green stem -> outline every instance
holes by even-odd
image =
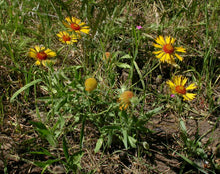
[[[153,71],[160,65],[160,62],[148,72],[142,77],[143,78],[139,80],[131,86],[131,88],[141,81],[142,80]]]
[[[62,69],[67,58],[69,54],[72,47],[71,46],[70,44],[66,55],[65,54],[65,59],[64,57],[62,65],[61,69]]]
[[[80,133],[80,150],[82,150],[83,144],[84,131],[86,119],[87,114],[85,114],[87,113],[83,114],[82,123],[82,127]],[[88,96],[88,101],[89,107],[88,105],[89,113],[91,113],[92,112],[91,107],[91,105],[89,97]]]

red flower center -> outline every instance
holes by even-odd
[[[174,48],[171,44],[167,44],[163,46],[163,49],[165,53],[172,54],[174,52]]]
[[[47,58],[47,54],[43,51],[39,52],[38,52],[36,57],[41,60],[46,60]]]
[[[71,40],[71,38],[67,35],[63,35],[62,37],[63,41],[65,41],[66,42]]]
[[[74,30],[80,30],[81,29],[79,25],[75,23],[71,23],[70,27]]]
[[[180,85],[178,87],[177,85],[175,89],[177,93],[182,94],[186,94],[186,88],[184,86]]]

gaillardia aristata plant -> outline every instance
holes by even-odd
[[[184,53],[186,52],[185,48],[181,47],[174,47],[175,39],[170,37],[170,36],[164,38],[163,36],[160,36],[155,39],[156,43],[155,43],[152,45],[156,48],[158,48],[161,50],[155,51],[153,52],[159,60],[160,61],[164,63],[165,62],[169,63],[170,64],[175,65],[175,61],[174,56],[178,58],[181,62],[183,59],[179,54],[178,56],[177,52],[181,52]]]
[[[55,62],[55,60],[50,60],[48,59],[52,58],[56,56],[56,53],[50,49],[45,49],[45,47],[43,46],[35,46],[34,48],[30,48],[29,53],[28,52],[29,57],[34,58],[36,60],[35,64],[37,65],[41,65],[41,63],[44,67],[45,66],[49,64],[54,64]]]
[[[126,110],[131,103],[131,101],[130,101],[134,95],[133,92],[129,91],[125,91],[120,95],[119,100],[120,104],[119,109],[122,110]]]
[[[71,34],[71,36],[68,32],[64,31],[62,31],[58,33],[57,36],[58,36],[60,41],[63,43],[70,45],[71,45],[75,42],[77,42],[77,36],[75,34]]]
[[[73,31],[77,33],[78,34],[84,33],[89,34],[90,29],[88,25],[87,27],[85,22],[81,22],[81,20],[74,17],[67,17],[65,18],[66,22],[64,20],[63,23],[68,29],[69,27],[69,31]]]
[[[189,101],[194,99],[196,96],[196,94],[186,92],[189,90],[193,90],[197,88],[195,84],[195,83],[190,84],[188,87],[185,87],[186,81],[187,83],[187,78],[186,78],[181,75],[177,75],[179,76],[174,76],[172,80],[173,81],[169,80],[166,82],[169,86],[172,94],[177,94],[183,97],[185,101],[186,100],[190,100]]]
[[[89,92],[92,92],[95,88],[96,90],[97,84],[97,80],[94,78],[88,78],[87,80],[86,78],[85,85],[85,90]]]

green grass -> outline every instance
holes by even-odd
[[[178,160],[179,167],[172,166],[170,171],[178,173],[190,172],[215,173],[219,172],[220,168],[217,151],[210,151],[210,148],[215,148],[220,140],[213,135],[219,130],[217,125],[219,121],[219,71],[219,35],[220,31],[218,15],[220,2],[215,0],[205,1],[172,0],[166,1],[130,1],[118,1],[112,0],[106,1],[84,0],[80,1],[72,0],[65,1],[61,0],[42,1],[44,0],[6,1],[2,0],[0,4],[0,30],[1,34],[0,65],[1,82],[0,113],[1,134],[15,141],[8,156],[4,153],[7,149],[5,140],[1,142],[0,165],[3,173],[10,173],[15,172],[21,163],[28,164],[30,170],[23,169],[19,172],[31,173],[32,168],[37,166],[36,170],[40,173],[53,173],[55,167],[60,166],[64,173],[95,173],[99,171],[103,173],[108,170],[114,173],[124,170],[128,172],[139,173],[162,173],[163,168],[155,167],[156,155],[173,155],[172,160]],[[160,63],[153,53],[154,49],[153,44],[158,35],[169,36],[176,38],[176,45],[186,48],[186,54],[179,53],[185,60],[177,62],[179,69],[165,63]],[[63,22],[67,16],[74,16],[86,22],[91,30],[88,35],[84,34],[78,42],[72,45],[66,45],[60,42],[56,34],[60,31],[66,30]],[[171,99],[169,89],[166,83],[173,75],[182,75],[188,78],[187,84],[196,83],[197,89],[193,91],[198,96],[192,101],[184,101],[177,96]],[[37,45],[42,45],[56,52],[56,65],[47,67],[34,65],[35,60],[28,56],[29,49]],[[175,116],[176,129],[174,138],[161,142],[162,137],[158,136],[156,140],[160,143],[155,146],[155,136],[161,132],[156,130],[156,124],[168,118]],[[124,111],[120,111],[118,99],[124,90],[131,90],[134,94],[130,106]],[[197,129],[194,134],[190,134],[191,128],[187,123],[191,120],[205,120],[212,123],[201,136],[202,126],[192,125]],[[90,93],[85,91],[84,82],[88,77],[95,77],[98,82],[97,88]],[[117,161],[118,165],[117,169],[112,170],[110,165]],[[105,52],[111,52],[109,60],[104,59]],[[162,131],[166,132],[169,125],[159,127]],[[202,162],[208,163],[208,168],[203,167]],[[140,30],[135,27],[139,25],[143,26]],[[161,145],[166,150],[160,152]],[[109,167],[105,170],[106,160]],[[120,156],[114,161],[114,155]],[[208,141],[202,141],[208,137]],[[172,135],[168,130],[167,134]]]

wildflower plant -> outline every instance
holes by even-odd
[[[81,20],[74,17],[66,17],[64,22],[63,20],[63,23],[69,30],[70,31],[76,32],[75,33],[80,35],[82,33],[89,34],[90,30],[89,26],[86,25],[86,23],[81,21]]]
[[[23,161],[42,168],[42,172],[58,173],[54,171],[49,171],[57,165],[63,167],[62,173],[93,173],[99,170],[97,167],[85,168],[85,164],[89,159],[82,158],[86,152],[86,158],[90,156],[93,149],[89,149],[84,152],[84,147],[93,148],[96,141],[95,153],[108,147],[115,151],[124,148],[129,152],[132,147],[132,154],[136,154],[141,159],[143,154],[143,142],[150,141],[155,137],[160,137],[158,130],[154,129],[155,136],[148,139],[151,125],[147,125],[154,114],[160,117],[164,112],[168,117],[170,112],[163,104],[167,101],[173,103],[172,111],[178,110],[178,114],[182,117],[195,102],[184,102],[195,100],[197,95],[194,91],[197,87],[195,83],[187,85],[188,79],[179,74],[165,83],[170,89],[170,95],[164,96],[162,78],[167,77],[166,71],[157,71],[162,62],[176,66],[176,60],[183,61],[182,53],[186,53],[186,48],[175,46],[176,40],[170,36],[158,36],[153,44],[155,51],[151,52],[148,41],[158,29],[167,25],[163,20],[170,16],[161,17],[161,23],[158,22],[156,29],[154,23],[144,26],[136,25],[137,22],[143,23],[141,13],[136,15],[135,7],[137,2],[132,2],[118,1],[116,6],[106,1],[96,1],[92,2],[86,1],[78,2],[82,5],[80,9],[65,6],[74,3],[53,1],[41,3],[32,2],[36,7],[37,13],[33,12],[33,16],[23,10],[29,10],[30,5],[27,0],[21,5],[14,0],[10,6],[3,1],[0,7],[2,11],[8,11],[10,15],[2,15],[3,28],[5,35],[1,37],[3,47],[2,52],[5,57],[11,59],[16,68],[12,68],[13,72],[17,71],[24,76],[18,76],[19,88],[21,83],[25,83],[11,98],[11,102],[18,100],[18,109],[25,94],[28,102],[21,106],[26,107],[23,111],[30,110],[37,113],[32,115],[28,118],[38,121],[29,121],[32,125],[28,131],[27,139],[22,137],[21,141],[25,139],[21,144],[28,145],[27,153],[21,156]],[[212,25],[208,23],[208,15],[203,21],[207,22],[206,41],[199,40],[195,34],[198,44],[208,43],[199,47],[207,49],[197,51],[198,57],[205,57],[203,68],[214,64],[214,59],[209,55],[213,55],[213,49],[217,46],[208,42],[211,32]],[[36,42],[54,46],[54,51],[44,46],[35,46],[29,50],[28,56],[36,60],[35,64],[45,66],[57,62],[57,67],[51,66],[47,70],[34,67],[20,66],[19,58],[23,56],[22,52],[27,52],[30,43]],[[183,134],[186,141],[180,142],[180,147],[189,148],[190,158],[200,154],[205,159],[210,158],[201,149],[200,141],[188,140],[189,134]],[[53,31],[58,21],[63,15],[72,13],[77,14],[89,20],[89,26],[80,19],[72,16],[66,17],[62,22],[66,29]],[[1,98],[0,112],[4,114],[5,109],[3,100],[8,99],[11,92],[6,90],[16,89],[17,80],[6,87]],[[187,21],[185,17],[189,11],[192,11],[190,4],[187,10],[179,10],[178,14],[172,13],[171,24],[179,23],[175,21],[180,17],[182,21]],[[18,120],[17,132],[25,130],[29,125],[21,119],[11,119]],[[156,14],[161,12],[157,8],[165,2],[159,4],[148,2]],[[211,96],[211,88],[217,84],[219,78],[212,78],[209,83]],[[206,30],[199,30],[198,27],[204,27],[203,23],[195,27],[187,26],[185,31],[190,32],[188,27],[195,28],[201,33]],[[179,34],[182,30],[169,31],[173,28],[169,26],[163,33],[169,32]],[[129,86],[130,91],[125,88],[118,92],[122,83]],[[141,1],[138,6],[146,10],[145,1]],[[37,31],[32,32],[33,25],[30,21],[34,21],[38,27],[34,27]],[[184,33],[185,44],[192,44],[187,41],[188,33]],[[152,52],[159,61],[150,59]],[[209,8],[201,8],[206,10],[207,14],[213,14]],[[7,158],[4,162],[4,171],[7,171]],[[0,122],[7,125],[7,120],[3,117]],[[57,36],[56,41],[51,37],[50,32]],[[88,74],[93,74],[97,77],[85,78]],[[74,43],[78,42],[80,38],[84,39],[75,47]],[[153,143],[149,142],[148,148],[144,147],[148,151]],[[188,46],[190,52],[197,48]],[[179,5],[172,1],[172,8]],[[49,9],[45,17],[43,9]],[[91,37],[83,38],[92,31]],[[66,46],[60,47],[58,40]],[[132,19],[128,15],[132,9]],[[154,85],[155,77],[160,77]],[[32,159],[45,159],[38,162]],[[29,153],[36,156],[24,156]],[[14,8],[15,3],[20,10]],[[141,15],[135,22],[135,17]],[[181,146],[184,142],[188,146]],[[40,138],[47,141],[38,141]],[[136,171],[137,174],[145,171]],[[8,6],[9,10],[2,8]],[[24,56],[22,63],[26,61]],[[30,137],[33,132],[34,138]],[[153,148],[152,153],[157,150]],[[106,53],[105,50],[112,50]],[[5,68],[11,67],[2,65]],[[203,15],[202,10],[198,10]],[[21,23],[25,21],[25,26]],[[28,31],[32,33],[26,35]],[[214,70],[209,74],[214,74]],[[186,106],[186,110],[181,109]],[[175,152],[180,150],[175,148]],[[208,68],[205,72],[209,73]],[[98,93],[96,90],[99,85]],[[214,39],[219,37],[211,37]]]
[[[196,89],[197,88],[195,84],[195,83],[190,84],[188,87],[185,87],[187,80],[187,78],[186,78],[181,75],[177,76],[174,76],[172,80],[168,80],[167,83],[167,84],[170,88],[172,94],[177,94],[183,97],[184,100],[189,100],[187,101],[193,100],[196,96],[196,94],[187,92],[187,91]]]
[[[71,45],[79,40],[76,39],[78,39],[76,35],[74,34],[69,34],[69,33],[65,31],[61,31],[56,35],[58,36],[60,41],[63,43],[70,45]]]
[[[56,52],[52,51],[51,49],[47,49],[43,46],[35,46],[34,48],[30,48],[29,52],[28,53],[29,57],[33,58],[37,61],[35,63],[36,65],[40,65],[42,64],[44,66],[51,64],[54,64],[55,62],[55,60],[49,58],[52,58],[56,56]]]
[[[160,49],[158,51],[154,51],[153,54],[157,55],[156,56],[159,60],[160,61],[164,63],[165,62],[169,64],[176,65],[174,56],[175,57],[176,57],[181,61],[184,59],[176,52],[180,52],[184,53],[186,52],[185,48],[181,47],[174,47],[175,39],[169,36],[164,38],[163,36],[160,36],[155,39],[156,43],[153,44],[153,45],[156,49]]]

